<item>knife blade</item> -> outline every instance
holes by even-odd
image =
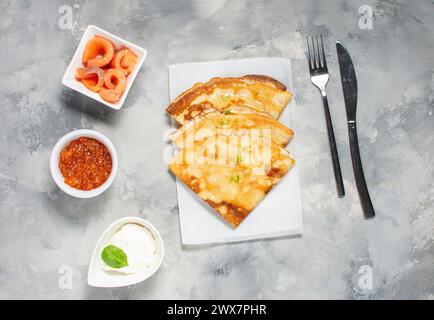
[[[341,42],[337,41],[336,44],[337,51],[341,76],[341,79],[347,116],[348,121],[356,121],[357,100],[358,94],[357,80],[353,64],[350,56],[348,52]]]
[[[337,40],[336,45],[344,99],[347,117],[349,135],[350,149],[354,174],[357,188],[363,211],[365,219],[367,219],[375,217],[375,213],[366,183],[363,171],[360,154],[357,133],[356,121],[357,101],[358,93],[357,80],[354,67],[350,56],[343,44]]]

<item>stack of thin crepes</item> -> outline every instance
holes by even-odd
[[[188,187],[211,206],[233,227],[237,227],[289,170],[295,164],[285,147],[293,136],[294,132],[277,120],[293,95],[286,91],[285,85],[270,77],[262,75],[247,75],[237,78],[212,78],[208,83],[198,83],[178,96],[165,110],[182,126],[170,137],[179,150],[169,164],[170,170]]]

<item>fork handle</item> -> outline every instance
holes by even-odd
[[[340,198],[344,197],[345,193],[343,181],[342,176],[337,149],[334,133],[330,112],[329,107],[327,96],[325,91],[321,91],[322,96],[323,100],[325,114],[328,133],[329,142],[332,159],[335,179],[338,196]]]
[[[353,168],[356,184],[358,191],[362,207],[365,219],[367,219],[375,217],[375,213],[370,197],[364,176],[360,155],[358,143],[357,130],[355,121],[348,124],[349,135],[350,149],[352,161]]]

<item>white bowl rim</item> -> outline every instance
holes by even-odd
[[[80,129],[69,132],[60,138],[52,150],[50,160],[50,169],[53,180],[60,189],[69,195],[78,198],[90,198],[98,196],[108,189],[113,182],[117,174],[118,166],[118,158],[116,150],[111,141],[104,135],[96,131],[88,129]],[[100,187],[87,191],[73,188],[66,184],[58,166],[59,156],[61,151],[69,142],[83,136],[93,138],[104,144],[110,152],[112,160],[112,170],[106,181]]]
[[[146,220],[142,218],[134,216],[129,216],[118,219],[113,222],[103,231],[98,240],[93,251],[89,265],[87,278],[87,282],[89,286],[110,288],[111,287],[120,287],[132,285],[142,282],[154,275],[160,268],[164,259],[165,253],[165,249],[163,240],[161,235],[157,229],[153,224]],[[112,232],[113,234],[120,229],[120,228],[129,223],[136,223],[141,225],[149,229],[156,237],[155,241],[159,242],[160,254],[160,258],[153,266],[154,270],[148,274],[144,277],[132,281],[131,280],[124,280],[124,282],[115,284],[111,283],[105,283],[105,284],[93,282],[91,277],[93,268],[96,267],[94,264],[99,253],[103,240],[108,233]],[[129,275],[124,276],[128,277]],[[116,227],[116,231],[114,230]]]

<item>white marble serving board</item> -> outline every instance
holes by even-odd
[[[295,235],[301,234],[303,229],[299,179],[296,151],[297,142],[300,138],[295,131],[295,136],[287,147],[296,161],[295,165],[269,193],[265,198],[235,230],[220,218],[217,213],[181,182],[177,179],[177,189],[179,213],[182,241],[183,245],[195,245],[242,241],[265,238],[270,238]],[[177,97],[182,92],[198,82],[205,82],[214,77],[233,77],[251,74],[261,74],[273,77],[286,85],[289,91],[293,92],[292,87],[291,60],[281,58],[253,58],[247,59],[177,64],[169,65],[169,75],[170,97],[171,101]],[[287,107],[279,119],[283,123],[289,127],[294,128],[292,113],[297,111],[294,99]]]

